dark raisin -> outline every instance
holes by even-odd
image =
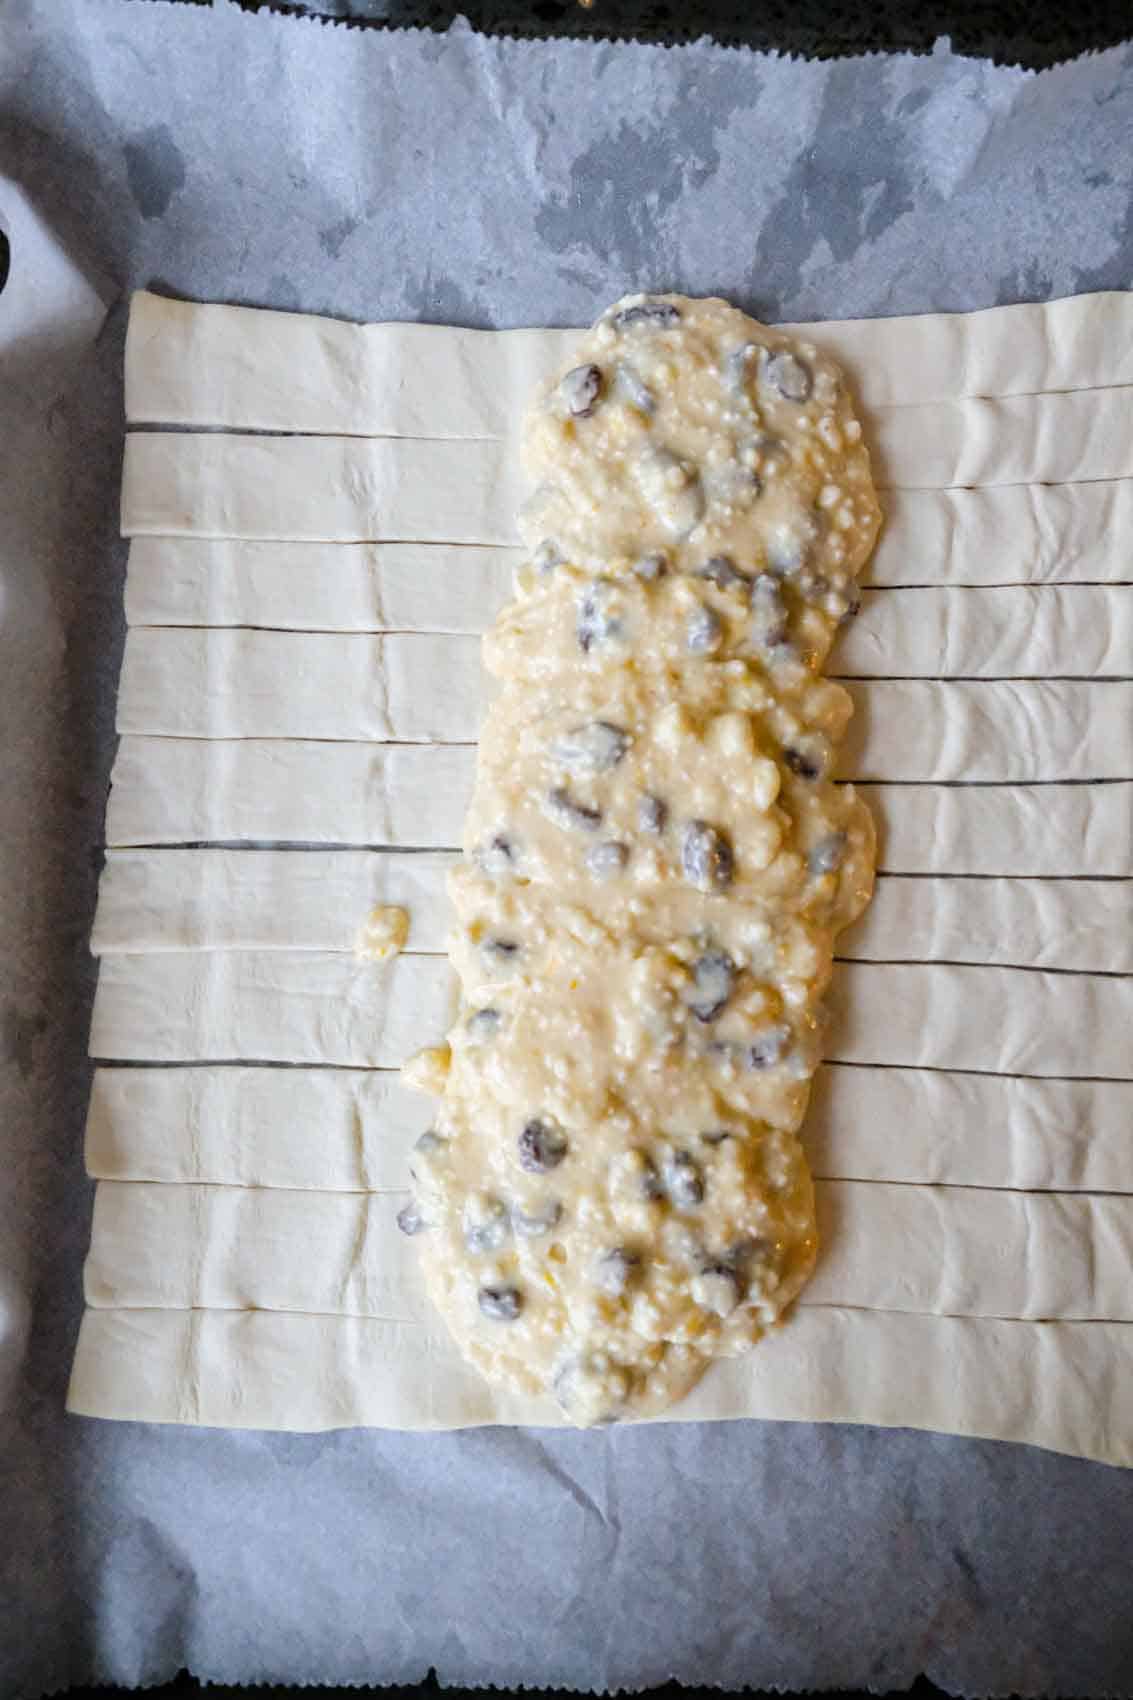
[[[664,1196],[664,1190],[655,1163],[648,1155],[642,1153],[642,1166],[640,1172],[640,1190],[642,1198],[648,1201],[654,1201]]]
[[[659,836],[664,830],[669,812],[666,804],[660,798],[646,793],[639,799],[638,810],[638,823],[641,830]]]
[[[553,1124],[534,1117],[525,1126],[517,1140],[520,1166],[526,1171],[541,1174],[551,1172],[564,1160],[568,1150],[568,1141],[560,1129]]]
[[[614,877],[625,869],[629,859],[629,851],[624,844],[614,841],[607,841],[592,848],[586,855],[586,867],[593,877],[604,880]]]
[[[530,1212],[525,1212],[517,1206],[512,1207],[512,1221],[515,1233],[522,1238],[537,1238],[551,1231],[561,1220],[563,1213],[563,1206],[557,1200],[551,1200],[537,1210]]]
[[[612,580],[599,577],[591,583],[580,600],[576,629],[577,642],[583,653],[589,653],[591,649],[621,638],[624,630],[621,619],[614,613],[613,607],[616,603],[616,590]]]
[[[482,953],[490,960],[501,963],[515,956],[519,950],[518,942],[495,936],[486,939],[482,942],[480,948]]]
[[[601,810],[574,801],[565,787],[556,787],[549,792],[545,801],[545,810],[558,825],[575,830],[594,831],[600,826],[603,818]]]
[[[639,328],[653,330],[669,328],[680,322],[681,314],[677,307],[669,302],[646,299],[640,302],[624,307],[613,314],[612,322],[620,330]]]
[[[494,1285],[480,1289],[478,1296],[479,1308],[485,1316],[495,1321],[515,1321],[523,1309],[523,1295],[517,1287],[509,1285]]]
[[[565,374],[558,386],[558,394],[567,413],[573,418],[585,418],[591,415],[602,391],[602,372],[596,364],[585,364],[572,369]]]
[[[726,1006],[734,989],[736,970],[730,958],[722,951],[705,952],[695,963],[693,993],[687,1002],[691,1012],[700,1022],[709,1023],[717,1019]]]
[[[722,891],[730,885],[734,872],[734,856],[730,842],[724,834],[706,822],[697,820],[686,825],[682,841],[682,865],[686,879],[700,890],[707,891]]]
[[[419,1207],[415,1201],[407,1204],[398,1212],[396,1219],[397,1225],[401,1232],[409,1236],[415,1236],[427,1230],[428,1224],[420,1212]]]
[[[776,1024],[767,1028],[744,1049],[744,1062],[751,1071],[761,1071],[774,1067],[783,1059],[791,1038],[791,1029],[784,1024]]]
[[[752,586],[750,578],[738,570],[728,556],[721,554],[712,557],[696,569],[693,576],[711,583],[721,590],[737,590],[745,596],[750,594]]]
[[[692,1208],[702,1203],[704,1196],[704,1182],[699,1166],[687,1151],[677,1151],[666,1161],[663,1172],[666,1192],[676,1209]]]
[[[576,776],[592,776],[611,770],[623,759],[631,743],[630,735],[619,727],[607,722],[598,720],[576,726],[555,741],[552,751],[555,761]]]
[[[839,617],[839,624],[846,624],[860,613],[862,605],[860,597],[855,597],[848,601],[843,611]]]
[[[783,759],[790,772],[807,781],[817,781],[822,775],[822,764],[806,752],[787,746],[783,751]]]
[[[808,854],[808,869],[811,875],[818,877],[834,873],[842,863],[847,843],[847,835],[845,831],[835,831],[825,836],[814,845]]]
[[[657,550],[643,555],[634,562],[632,570],[636,576],[647,582],[654,582],[666,576],[669,570],[668,558],[663,551]]]
[[[640,1256],[628,1248],[618,1247],[607,1252],[599,1259],[594,1271],[594,1284],[611,1297],[621,1297],[635,1278],[640,1268]]]
[[[690,617],[686,631],[686,648],[690,654],[705,655],[714,653],[720,648],[724,635],[722,621],[712,608],[702,607]]]
[[[813,381],[810,369],[802,360],[788,350],[781,350],[766,356],[761,363],[760,374],[761,382],[785,400],[798,404],[806,403],[812,393]]]
[[[703,1132],[699,1136],[702,1142],[710,1146],[718,1146],[733,1136],[728,1130],[714,1129]]]

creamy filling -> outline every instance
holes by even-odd
[[[873,822],[851,787],[832,783],[831,764],[852,708],[847,692],[819,674],[840,622],[855,612],[855,584],[880,525],[867,454],[838,371],[810,345],[792,343],[720,301],[637,296],[614,305],[581,343],[576,363],[541,395],[526,425],[525,458],[535,491],[521,519],[529,554],[512,602],[484,641],[485,664],[500,684],[484,725],[462,860],[451,879],[462,1011],[446,1045],[426,1053],[406,1078],[440,1097],[434,1126],[413,1155],[414,1195],[400,1225],[420,1237],[427,1288],[464,1352],[492,1379],[523,1393],[551,1392],[571,1421],[586,1424],[658,1412],[682,1396],[714,1359],[748,1350],[800,1292],[818,1248],[810,1178],[797,1134],[821,1052],[822,1006],[836,935],[869,901],[874,866]]]

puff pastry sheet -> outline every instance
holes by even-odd
[[[99,1186],[70,1408],[97,1416],[311,1430],[360,1423],[419,1428],[560,1420],[552,1407],[504,1398],[463,1363],[427,1306],[393,1217],[430,1104],[398,1083],[399,1062],[446,1030],[453,1008],[443,888],[469,795],[482,700],[477,636],[506,597],[518,553],[515,431],[528,391],[566,356],[572,333],[351,325],[300,315],[179,303],[135,296],[127,346],[128,422],[191,429],[130,432],[123,488],[128,632],[94,949],[101,954],[86,1161]],[[878,818],[882,877],[867,917],[843,936],[830,998],[827,1052],[805,1128],[827,1249],[790,1323],[747,1357],[718,1365],[667,1420],[765,1417],[903,1425],[1027,1442],[1133,1465],[1133,932],[1133,666],[1133,295],[1111,294],[975,313],[805,327],[846,366],[869,413],[888,518],[861,610],[834,655],[856,707],[842,762]],[[370,909],[392,901],[411,910],[408,952],[392,964],[360,960],[354,947]]]

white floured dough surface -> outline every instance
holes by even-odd
[[[292,1067],[102,1067],[95,1071],[86,1132],[86,1167],[98,1179],[343,1191],[404,1189],[413,1144],[428,1127],[432,1106],[389,1071]],[[802,1136],[815,1177],[1038,1191],[1133,1192],[1133,1082],[1027,1078],[999,1074],[828,1064],[818,1075]]]
[[[1072,1192],[1131,1192],[1129,982],[1098,971],[1124,961],[1123,897],[1133,866],[1133,700],[1127,680],[1129,480],[1124,318],[1132,298],[1117,294],[1029,308],[815,328],[814,339],[852,372],[885,466],[887,526],[870,574],[875,585],[926,587],[873,594],[838,646],[856,708],[840,771],[857,778],[880,827],[879,867],[900,874],[996,876],[968,907],[964,880],[884,880],[869,921],[843,937],[844,952],[907,951],[921,961],[863,961],[838,968],[831,1035],[804,1136],[816,1176],[859,1182],[843,1200],[909,1190],[928,1210],[971,1189],[1053,1190],[1048,1228]],[[128,361],[130,419],[326,432],[324,447],[133,442],[130,522],[180,533],[135,540],[127,599],[132,625],[281,627],[281,631],[156,633],[137,650],[108,818],[108,840],[123,846],[266,840],[447,850],[457,843],[471,779],[480,690],[458,655],[510,584],[516,536],[494,475],[531,369],[549,370],[571,342],[566,333],[468,333],[381,326],[384,366],[356,358],[362,328],[307,321],[309,359],[283,371],[298,316],[180,306],[177,330],[136,298]],[[390,1073],[412,1045],[447,1025],[452,989],[435,957],[361,964],[329,894],[377,895],[346,861],[330,886],[285,914],[265,862],[242,909],[243,873],[179,883],[135,867],[142,903],[114,883],[92,1049],[146,1066],[98,1069],[87,1137],[92,1173],[164,1192],[267,1187],[304,1193],[398,1191],[429,1107]],[[755,1354],[721,1365],[671,1414],[679,1420],[751,1415],[896,1423],[1025,1440],[1116,1462],[1133,1462],[1121,1391],[1132,1363],[1129,1323],[993,1319],[999,1273],[990,1242],[951,1274],[946,1302],[982,1310],[977,1318],[902,1313],[902,1295],[876,1290],[895,1310],[811,1304]],[[71,1408],[112,1416],[316,1428],[361,1421],[421,1427],[507,1420],[558,1421],[554,1408],[511,1401],[467,1372],[435,1325],[271,1312],[148,1309],[89,1311],[76,1361]],[[1050,1285],[1072,1266],[1040,1227],[1029,1295],[1039,1305],[1082,1302],[1089,1284]],[[1102,1199],[1081,1212],[1101,1269],[1130,1270]],[[317,465],[330,502],[321,509],[287,486],[293,469]],[[433,650],[401,645],[393,670],[369,633],[424,637]],[[916,1219],[913,1250],[934,1242],[940,1211]],[[230,492],[237,461],[260,487]],[[392,435],[384,445],[342,441],[352,431]],[[414,388],[433,359],[447,380]],[[360,635],[368,650],[342,651],[339,633]],[[446,484],[419,500],[423,474]]]
[[[139,291],[132,297],[126,353],[126,410],[128,422],[386,436],[489,437],[508,434],[537,385],[562,367],[577,339],[577,332],[535,329],[495,333],[410,324],[357,325],[313,315],[178,301]],[[1133,301],[1121,292],[1101,292],[1044,304],[997,307],[976,312],[781,326],[785,332],[810,337],[846,367],[864,404],[871,408],[1133,384]]]
[[[869,1423],[1032,1443],[1114,1464],[1133,1465],[1133,1443],[1126,1415],[1127,1386],[1133,1367],[1133,1325],[1118,1323],[1002,1321],[806,1308],[760,1351],[720,1364],[665,1420],[698,1421],[744,1418]],[[440,1333],[402,1324],[250,1311],[89,1310],[83,1320],[69,1396],[72,1411],[140,1420],[250,1427],[284,1426],[312,1430],[358,1425],[439,1429],[501,1423],[553,1426],[562,1421],[552,1401],[520,1399],[493,1388],[466,1364]]]
[[[395,1219],[407,1193],[320,1192],[310,1195],[291,1189],[102,1182],[97,1191],[85,1286],[87,1303],[103,1308],[256,1309],[430,1324],[433,1314],[419,1278],[416,1257]],[[1133,1296],[1126,1276],[1133,1251],[1133,1199],[945,1187],[928,1188],[833,1180],[816,1183],[816,1205],[825,1256],[797,1303],[930,1315],[1105,1321],[1133,1321]],[[319,1253],[295,1256],[298,1243]]]
[[[158,951],[257,950],[356,951],[360,930],[371,911],[386,904],[404,907],[413,919],[406,948],[413,953],[443,953],[451,915],[444,882],[457,861],[453,854],[395,852],[149,849],[109,851],[101,880],[91,946],[96,955]],[[869,908],[839,939],[842,958],[880,962],[954,962],[1133,974],[1133,930],[1128,926],[1133,880],[983,878],[975,881],[893,876],[880,880]]]

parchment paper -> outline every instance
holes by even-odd
[[[86,957],[121,638],[121,551],[114,539],[121,424],[121,305],[64,392],[25,345],[32,377],[14,430],[15,387],[4,397],[3,625],[6,761],[17,736],[26,783],[4,787],[3,870],[19,874],[5,907],[6,1092],[0,1588],[0,1684],[19,1696],[82,1680],[157,1681],[184,1665],[216,1681],[415,1681],[434,1665],[445,1682],[637,1686],[665,1680],[792,1686],[904,1686],[922,1670],[954,1692],[1124,1693],[1133,1689],[1129,1599],[1133,1476],[1027,1449],[895,1432],[746,1423],[581,1435],[501,1429],[441,1436],[237,1434],[63,1420],[89,1216],[80,1150],[91,973]],[[485,42],[461,26],[446,35],[364,35],[306,21],[116,0],[10,0],[0,19],[0,165],[22,183],[69,258],[117,284],[374,319],[408,317],[478,326],[581,323],[623,290],[651,285],[725,294],[768,318],[794,319],[973,307],[1130,284],[1133,54],[1119,49],[1038,77],[936,55],[812,65],[717,49]],[[12,504],[9,481],[37,498]]]

